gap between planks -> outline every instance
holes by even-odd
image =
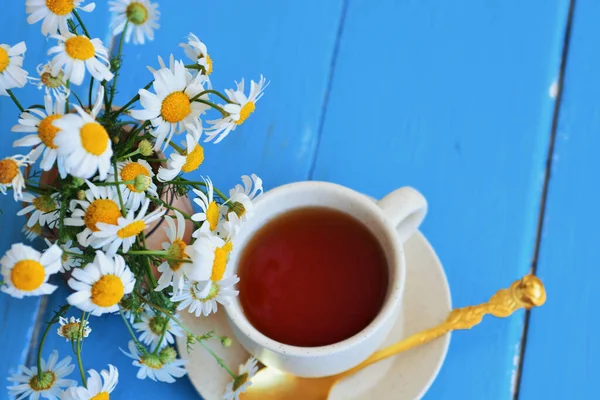
[[[563,42],[557,87],[557,92],[554,106],[549,145],[547,154],[544,181],[540,201],[539,212],[536,233],[536,240],[530,268],[530,273],[535,275],[537,270],[542,238],[542,233],[544,226],[544,221],[551,176],[554,152],[560,113],[568,55],[571,36],[574,12],[576,0],[570,0]],[[513,396],[513,400],[519,400],[521,380],[526,353],[527,340],[531,311],[527,310],[525,314],[522,335],[518,357],[518,366],[516,372],[516,377],[512,390]]]

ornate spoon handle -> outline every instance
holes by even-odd
[[[534,275],[527,275],[516,281],[508,288],[500,290],[490,298],[488,302],[481,304],[452,310],[446,320],[436,327],[425,330],[408,337],[397,343],[375,353],[357,367],[359,369],[388,357],[413,348],[431,341],[453,330],[467,330],[480,323],[487,313],[501,318],[509,316],[517,310],[523,308],[527,309],[544,304],[546,297],[545,289],[541,281]],[[355,372],[356,367],[346,372],[342,376],[348,376]]]

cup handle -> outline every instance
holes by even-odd
[[[426,200],[420,192],[410,187],[403,187],[392,192],[387,195],[377,203],[389,219],[392,226],[396,227],[401,243],[405,243],[418,229],[426,214],[428,206]]]

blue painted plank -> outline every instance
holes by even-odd
[[[214,3],[202,7],[203,21],[198,24],[198,14],[180,11],[197,8],[197,1],[185,0],[167,7],[165,2],[161,3],[161,27],[156,33],[155,41],[143,46],[126,45],[123,70],[116,101],[124,103],[152,79],[145,66],[157,66],[156,56],[161,55],[166,60],[171,52],[183,58],[183,51],[177,46],[191,30],[207,43],[214,64],[213,85],[220,89],[232,87],[242,77],[257,80],[262,72],[272,83],[249,120],[218,145],[207,144],[205,151],[206,161],[192,178],[199,179],[201,174],[209,174],[217,186],[225,190],[237,183],[241,175],[254,172],[262,176],[268,188],[284,183],[307,178],[317,140],[317,132],[330,70],[330,66],[341,10],[341,0],[324,3],[314,0],[293,4],[260,2],[251,4],[239,1],[226,4]],[[142,382],[135,379],[136,368],[131,365],[131,361],[119,352],[117,346],[125,347],[129,337],[119,317],[109,316],[91,319],[93,332],[85,347],[86,368],[104,368],[109,361],[119,368],[122,381],[115,398],[143,397],[154,398],[173,396],[179,399],[198,397],[187,378],[174,385],[154,384],[148,380]],[[51,302],[45,310],[42,320],[49,320],[64,299],[65,290],[51,297]],[[54,346],[64,355],[69,348],[60,337],[52,334],[44,351],[46,356]]]
[[[398,186],[411,185],[422,191],[430,201],[430,213],[422,229],[445,265],[456,307],[486,301],[492,293],[527,273],[534,248],[536,225],[554,102],[548,91],[558,74],[568,4],[567,0],[505,1],[500,2],[378,1],[357,0],[349,2],[313,178],[341,183],[378,198]],[[509,399],[512,394],[523,325],[523,313],[519,312],[508,320],[489,319],[472,331],[453,334],[448,358],[426,399]]]
[[[600,35],[600,3],[593,0],[580,0],[575,3],[572,28],[556,137],[537,273],[547,286],[548,300],[544,307],[531,314],[520,391],[522,399],[552,398],[557,399],[590,399],[598,397],[597,377],[600,373],[600,322],[597,309],[600,298],[598,287],[600,256],[598,237],[600,192],[598,186],[600,135],[600,84],[598,77],[600,62],[597,46]]]

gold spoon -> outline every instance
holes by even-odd
[[[545,289],[541,281],[533,275],[526,275],[521,279],[514,282],[509,288],[500,290],[486,303],[452,310],[446,320],[436,327],[425,330],[408,337],[397,343],[375,353],[356,367],[336,375],[320,378],[301,378],[268,367],[261,369],[252,380],[252,384],[247,391],[240,396],[242,400],[291,400],[295,399],[310,400],[326,400],[332,388],[341,380],[376,362],[431,341],[453,330],[467,330],[480,323],[484,315],[489,314],[498,317],[507,317],[520,308],[530,309],[544,304],[546,297]]]

